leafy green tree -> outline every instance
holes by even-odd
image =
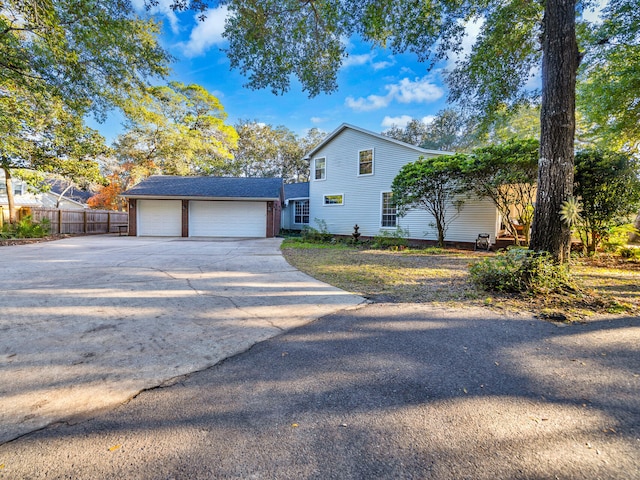
[[[461,152],[469,149],[475,141],[474,135],[472,133],[473,127],[472,122],[457,110],[450,108],[439,111],[433,120],[426,123],[422,120],[412,119],[404,128],[393,126],[381,134],[413,145],[432,150],[451,151]]]
[[[422,145],[427,140],[428,134],[428,126],[423,121],[414,118],[403,128],[397,125],[394,125],[390,128],[382,132],[382,135],[413,145],[418,146]]]
[[[233,149],[237,146],[238,135],[233,126],[225,124],[227,115],[218,99],[200,86],[173,82],[166,86],[150,87],[141,95],[129,101],[124,108],[127,118],[127,131],[118,137],[115,143],[116,154],[129,172],[132,185],[151,174],[186,175],[221,175],[234,173],[231,162]]]
[[[463,102],[489,122],[499,110],[511,112],[537,98],[540,92],[532,91],[528,84],[533,72],[542,72],[540,149],[538,192],[531,244],[531,249],[549,251],[558,262],[564,261],[568,253],[570,231],[558,214],[563,202],[572,195],[574,152],[576,76],[581,57],[578,47],[576,17],[580,19],[580,29],[594,29],[578,15],[587,3],[582,0],[548,0],[544,2],[500,1],[495,0],[460,2],[452,0],[418,2],[414,0],[337,0],[330,2],[285,0],[275,3],[271,0],[234,0],[228,4],[231,13],[224,33],[229,42],[228,54],[232,66],[248,76],[248,86],[255,88],[270,87],[275,93],[289,90],[292,76],[296,76],[310,95],[337,90],[337,72],[347,53],[344,38],[355,35],[378,46],[387,47],[394,52],[414,52],[420,60],[437,60],[461,50],[465,20],[482,19],[481,31],[471,51],[447,77],[453,101]],[[604,11],[604,22],[620,10]],[[610,0],[634,6],[635,0]],[[622,105],[619,110],[633,106],[632,101]],[[637,36],[629,39],[632,45],[638,45]]]
[[[169,54],[156,41],[161,26],[152,20],[139,18],[134,13],[131,3],[127,0],[5,0],[0,11],[0,86],[9,85],[30,90],[45,90],[56,95],[69,106],[84,112],[89,107],[101,117],[110,106],[122,104],[129,94],[144,85],[148,77],[162,77],[168,73]]]
[[[610,0],[603,11],[603,22],[591,30],[585,30],[588,48],[585,49],[585,60],[582,65],[578,85],[578,105],[593,133],[609,148],[618,149],[624,148],[637,152],[640,147],[640,105],[637,98],[640,87],[640,13],[637,0]]]
[[[5,85],[0,91],[0,129],[2,133],[2,142],[0,150],[0,168],[4,171],[11,224],[16,221],[16,215],[12,183],[13,175],[19,176],[33,186],[42,187],[41,183],[46,174],[55,174],[76,182],[101,182],[102,178],[96,158],[108,151],[103,138],[95,131],[85,126],[82,119],[59,98],[41,93],[33,93],[19,87],[10,88]]]
[[[513,139],[527,139],[540,137],[540,109],[539,105],[530,104],[521,107],[514,113],[510,113],[506,111],[497,112],[494,118],[494,122],[490,125],[486,131],[479,132],[482,140],[489,144],[498,144],[507,142]]]
[[[398,215],[403,216],[412,208],[423,208],[433,216],[437,233],[438,246],[444,247],[445,239],[448,225],[458,217],[463,206],[464,199],[461,193],[463,188],[462,175],[462,166],[466,158],[463,154],[452,156],[447,155],[425,158],[421,158],[415,162],[404,165],[392,183],[393,197],[397,207]]]
[[[467,151],[476,144],[476,140],[472,132],[476,126],[472,120],[457,110],[449,108],[438,112],[434,119],[427,126],[427,133],[426,137],[420,146],[424,148],[459,152],[463,152]]]
[[[599,149],[589,149],[578,152],[576,156],[575,177],[575,193],[582,205],[581,219],[576,225],[582,241],[589,253],[594,253],[603,239],[605,240],[611,227],[630,222],[640,208],[640,160],[628,154]]]
[[[522,227],[525,238],[525,242],[529,242],[529,230],[533,219],[538,165],[539,141],[532,139],[513,140],[500,144],[474,149],[463,164],[463,168],[467,189],[480,198],[490,198],[493,202],[501,215],[506,229],[513,235],[516,245],[520,244],[518,228],[513,220],[517,221]]]
[[[238,146],[234,153],[234,165],[244,177],[282,177],[287,183],[307,181],[309,177],[309,161],[305,157],[305,153],[313,148],[324,138],[324,134],[317,129],[311,129],[305,137],[300,137],[290,130],[283,126],[276,127],[256,121],[239,120],[235,126],[239,136]]]

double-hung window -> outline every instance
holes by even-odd
[[[299,201],[295,201],[294,206],[294,224],[309,224],[309,200],[301,200]]]
[[[382,206],[381,223],[381,227],[389,228],[393,228],[397,227],[397,210],[396,205],[394,201],[392,192],[382,192]]]
[[[359,158],[358,175],[373,175],[373,163],[374,159],[373,154],[373,149],[359,151]]]
[[[326,158],[324,157],[314,159],[314,180],[326,180]]]

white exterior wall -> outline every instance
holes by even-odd
[[[465,201],[464,205],[457,217],[448,222],[445,240],[455,242],[474,242],[480,233],[490,234],[492,243],[495,242],[498,225],[498,213],[490,199],[479,200],[474,197]],[[437,231],[433,217],[424,210],[410,210],[405,217],[399,218],[399,223],[402,228],[409,230],[409,237],[418,239],[437,240]],[[456,209],[452,206],[448,213],[452,216],[457,214]],[[429,225],[434,222],[433,226]]]
[[[424,153],[391,141],[346,127],[311,157],[310,204],[310,227],[319,228],[315,219],[324,220],[330,233],[348,235],[352,234],[354,225],[358,223],[362,236],[377,236],[382,229],[381,225],[382,193],[391,191],[391,183],[403,165],[417,160]],[[489,233],[495,242],[497,213],[490,201],[480,201],[474,198],[466,202],[461,214],[449,227],[446,237],[446,241],[474,242],[479,233]],[[434,219],[428,212],[413,210],[402,218],[398,217],[398,225],[409,230],[409,238],[436,240],[438,235],[429,225]],[[374,154],[373,175],[358,176],[359,151],[373,148]],[[314,180],[314,158],[326,158],[326,180]],[[344,197],[344,205],[324,205],[323,196],[341,193]]]

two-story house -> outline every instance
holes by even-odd
[[[386,230],[392,231],[401,227],[410,239],[433,240],[437,239],[433,217],[426,211],[418,209],[411,210],[403,217],[398,217],[391,193],[391,183],[403,166],[422,157],[431,157],[452,153],[424,149],[348,124],[342,124],[321,143],[307,154],[311,170],[309,186],[308,210],[309,226],[317,228],[321,224],[326,225],[328,232],[339,235],[350,235],[357,223],[362,236],[375,236]],[[471,198],[466,200],[457,217],[449,223],[446,240],[452,242],[474,243],[480,233],[489,233],[494,243],[500,220],[497,210],[490,200]],[[289,199],[293,208],[303,205],[304,200],[296,191],[296,199]],[[287,215],[294,215],[292,208],[287,208]]]

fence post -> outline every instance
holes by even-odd
[[[83,218],[83,233],[85,234],[89,233],[87,231],[87,214],[86,210],[82,213],[84,213]]]
[[[108,217],[107,220],[107,230],[106,232],[107,234],[110,233],[111,227],[111,211],[107,212]]]
[[[63,212],[62,210],[58,210],[58,234],[62,234],[62,228]]]

